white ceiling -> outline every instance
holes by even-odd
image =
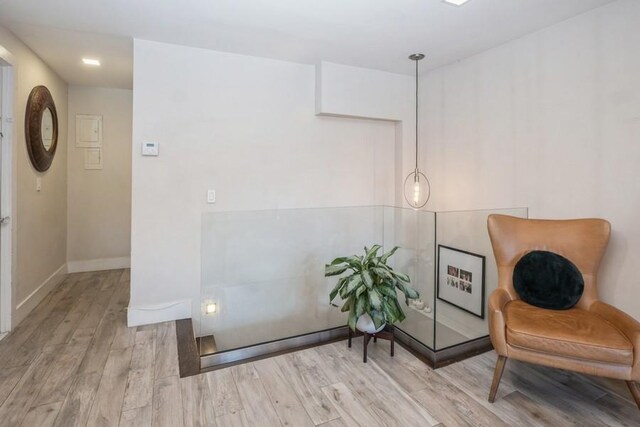
[[[613,1],[609,0],[471,0],[462,7],[450,6],[439,0],[97,0],[0,0],[0,24],[10,29],[48,63],[70,84],[131,88],[132,84],[132,37],[313,64],[321,60],[408,74],[413,73],[413,64],[406,58],[410,53],[423,52],[428,56],[421,64],[422,70],[432,69],[477,53]],[[104,65],[99,69],[90,69],[80,63],[83,56],[99,57]]]

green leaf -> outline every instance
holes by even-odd
[[[330,293],[330,304],[334,303],[333,302],[333,301],[337,295],[337,294],[339,291],[339,287],[334,288]]]
[[[410,299],[418,299],[420,295],[418,291],[411,287],[412,286],[405,285],[405,296]]]
[[[406,317],[399,304],[396,298],[384,298],[383,303],[382,310],[386,317],[386,322],[391,324],[403,321]]]
[[[342,264],[348,262],[349,258],[347,257],[338,257],[331,262],[330,265],[335,265]]]
[[[344,278],[340,278],[342,279],[339,279],[336,285],[330,293],[330,303],[332,302],[337,295],[340,290],[340,289],[344,284],[345,279]]]
[[[356,309],[355,307],[356,317],[360,317],[362,315],[367,312],[368,306],[368,301],[366,296],[362,295],[357,299],[356,304]]]
[[[380,294],[379,294],[377,290],[373,289],[369,294],[369,301],[372,307],[376,309],[376,310],[380,310],[382,305],[382,299]]]
[[[375,244],[371,249],[367,250],[366,246],[365,249],[366,254],[365,257],[362,264],[366,264],[371,261],[371,260],[376,254],[381,247],[381,245]]]
[[[348,295],[358,288],[362,283],[362,279],[361,275],[353,275],[351,276],[350,276],[348,284],[346,285],[346,289],[345,293]]]
[[[361,286],[357,289],[356,294],[356,298],[360,297],[363,294],[368,290],[366,286]]]
[[[346,271],[349,267],[348,266],[340,265],[326,265],[325,268],[325,277],[333,276],[341,274]]]
[[[396,285],[397,288],[404,293],[405,297],[405,302],[408,306],[408,300],[411,299],[415,299],[419,298],[419,292],[414,289],[410,286],[404,284],[400,282],[397,282]]]
[[[353,269],[359,272],[362,268],[362,266],[360,258],[356,256],[353,256],[348,258],[347,264]]]
[[[357,317],[356,315],[355,306],[352,306],[350,312],[349,311],[348,323],[349,327],[354,331],[356,330]]]
[[[348,295],[347,290],[347,286],[348,282],[351,277],[351,276],[344,278],[344,285],[340,288],[339,293],[339,294],[342,299],[347,299]]]
[[[389,310],[393,315],[394,319],[397,321],[404,319],[404,314],[397,300],[398,299],[389,299],[385,301],[386,305]]]
[[[399,303],[396,298],[393,302],[397,311],[397,321],[400,322],[404,320],[405,320],[406,316]]]
[[[362,276],[362,279],[367,288],[372,289],[374,284],[374,281],[370,271],[366,270],[365,270],[361,272]]]
[[[375,267],[383,269],[389,272],[393,272],[393,270],[389,265],[382,263],[379,264],[375,266]]]
[[[400,280],[406,283],[410,283],[410,279],[408,275],[394,271],[393,274]]]
[[[387,321],[391,324],[395,323],[397,321],[398,317],[398,312],[393,302],[387,301],[389,300],[384,300],[382,308],[387,318]]]
[[[377,310],[373,310],[369,313],[373,321],[376,328],[376,329],[385,324],[386,322],[387,324],[385,314],[381,311]]]
[[[396,246],[388,252],[384,254],[380,257],[380,263],[386,263],[387,261],[399,248],[400,247]]]
[[[376,289],[382,294],[382,295],[393,299],[397,299],[397,294],[394,287],[392,285],[391,287],[387,286],[381,286]]]
[[[394,283],[397,281],[397,280],[393,274],[387,270],[381,267],[373,267],[372,270],[374,273],[380,277],[388,279]]]
[[[347,299],[341,309],[341,312],[346,312],[350,310],[352,305],[353,299],[352,297],[351,297]]]

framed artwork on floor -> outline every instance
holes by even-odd
[[[438,244],[437,298],[456,307],[480,318],[484,319],[485,279],[485,256]]]

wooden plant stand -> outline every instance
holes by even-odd
[[[390,356],[393,357],[394,355],[394,346],[395,342],[394,331],[394,325],[387,325],[383,330],[377,333],[371,334],[364,332],[355,334],[349,327],[348,343],[348,347],[351,348],[352,346],[352,338],[361,334],[364,336],[363,347],[363,362],[367,364],[367,348],[370,341],[373,337],[374,343],[376,343],[378,338],[388,340],[391,342],[390,349]]]

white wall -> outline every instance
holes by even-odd
[[[25,45],[6,29],[0,27],[0,45],[10,53],[14,61],[14,146],[14,209],[12,217],[14,236],[12,292],[13,326],[20,322],[29,312],[63,277],[66,262],[67,220],[67,148],[65,142],[67,138],[67,84]],[[50,91],[56,105],[59,129],[57,150],[50,169],[43,173],[37,172],[29,161],[24,132],[24,115],[29,94],[36,85],[45,85]],[[42,191],[36,192],[36,177],[42,177]]]
[[[640,175],[637,171],[640,163],[640,34],[640,1],[626,0],[598,9],[484,53],[431,72],[422,77],[423,87],[425,137],[428,148],[425,157],[434,187],[434,203],[437,210],[529,206],[531,218],[604,217],[613,223],[613,235],[600,276],[601,297],[640,319],[640,295],[636,264],[640,256],[640,224],[637,213],[640,209]]]
[[[315,116],[315,67],[306,65],[138,40],[134,44],[134,70],[132,208],[132,284],[129,317],[130,324],[160,320],[189,314],[183,300],[193,299],[197,308],[200,287],[201,216],[203,212],[280,208],[393,204],[396,127],[392,122]],[[140,157],[142,141],[159,141],[160,157]],[[209,188],[217,190],[217,204],[206,205],[206,193]]]
[[[132,90],[76,86],[69,86],[68,187],[68,237],[67,254],[69,271],[94,270],[128,266],[130,254],[131,206],[131,168]],[[84,170],[84,149],[75,146],[75,126],[76,114],[101,115],[103,120],[103,170]]]

